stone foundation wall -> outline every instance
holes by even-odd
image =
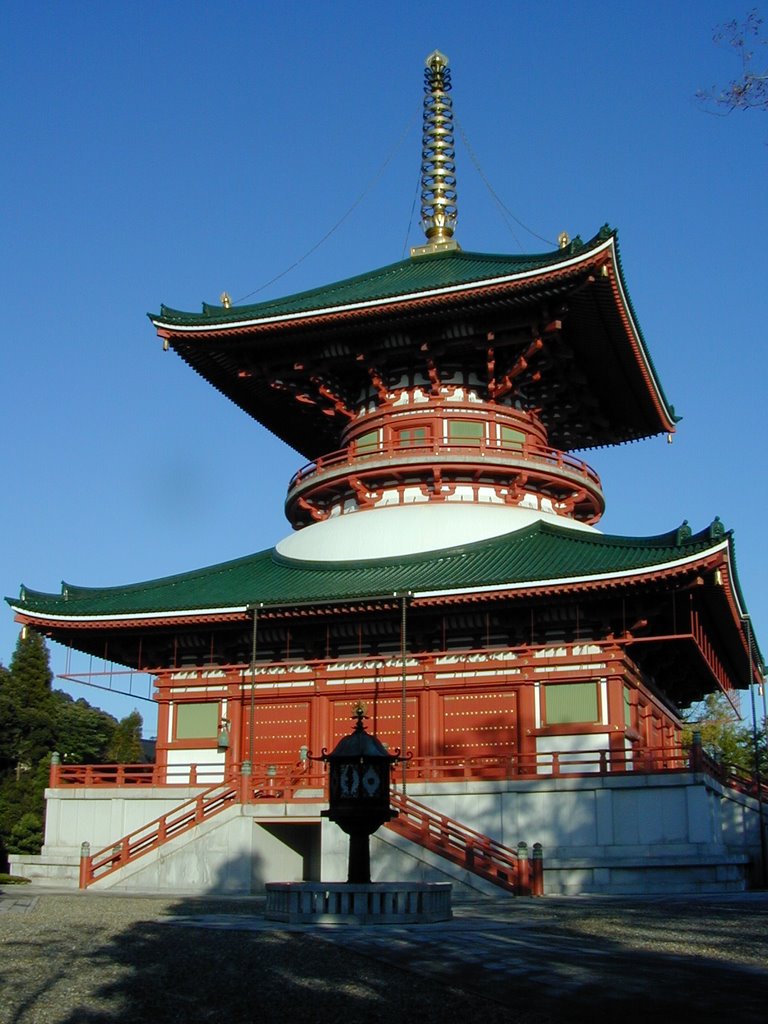
[[[757,801],[721,787],[705,776],[689,774],[651,775],[630,774],[525,781],[434,783],[408,786],[408,796],[508,846],[539,841],[544,849],[545,893],[725,891],[744,888],[760,852]],[[97,884],[101,886],[160,892],[260,892],[267,881],[345,881],[347,864],[347,836],[318,815],[324,804],[286,804],[277,801],[231,808]],[[63,789],[47,791],[46,841],[41,857],[12,857],[12,870],[47,884],[76,885],[80,843],[89,841],[93,853],[200,792],[198,788],[157,789]],[[383,827],[371,840],[373,881],[452,881],[458,888],[498,894],[502,891]]]

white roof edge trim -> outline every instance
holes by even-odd
[[[660,405],[665,412],[672,418],[669,408],[669,404],[661,392],[660,385],[655,372],[650,363],[646,348],[641,337],[639,328],[632,311],[627,294],[624,288],[621,274],[617,273],[615,276],[616,284],[620,294],[621,300],[627,315],[640,357],[642,360]],[[616,253],[614,244],[613,248],[615,257]],[[615,260],[618,266],[618,259]]]
[[[402,294],[391,297],[344,305],[322,307],[295,313],[237,321],[228,321],[217,324],[180,326],[171,324],[159,318],[150,318],[155,327],[163,327],[178,333],[199,333],[221,328],[231,329],[250,326],[307,319],[316,315],[371,308],[377,308],[417,298],[425,298],[467,291],[475,288],[507,283],[526,278],[532,279],[549,273],[553,270],[553,264],[543,268],[469,282],[464,284],[446,286],[439,288]],[[557,270],[573,266],[609,247],[615,254],[614,235],[594,248],[582,252],[573,258],[554,265]]]
[[[545,580],[486,586],[474,588],[456,588],[444,590],[424,591],[414,591],[413,597],[422,598],[501,591],[510,591],[563,584],[615,579],[640,576],[667,569],[685,565],[698,560],[702,557],[728,547],[728,541],[726,540],[719,544],[690,556],[664,563],[615,572],[574,577],[562,577]]]
[[[749,618],[751,620],[748,610],[743,606],[739,598],[738,590],[736,586],[732,586],[734,601],[742,621]],[[727,551],[728,570],[731,579],[735,581],[736,577],[735,565],[731,556],[731,549],[729,544]],[[752,637],[754,642],[754,635],[751,627]]]
[[[28,610],[16,605],[10,605],[14,611],[27,617],[48,621],[77,621],[84,624],[90,622],[128,621],[179,618],[184,618],[192,616],[216,615],[243,612],[248,611],[249,605],[203,609],[194,609],[159,612],[149,612],[128,614],[72,616],[53,614],[46,614]]]
[[[412,591],[413,597],[420,598],[501,591],[509,591],[568,583],[588,582],[592,580],[604,580],[645,575],[649,573],[688,564],[708,555],[724,549],[729,551],[729,543],[727,538],[712,547],[683,558],[660,564],[629,570],[575,577],[563,577],[510,584],[499,584],[486,586],[427,591]],[[94,616],[84,616],[78,620],[83,623],[106,621],[126,621],[177,618],[206,615],[241,613],[249,609],[250,605],[243,605],[204,609],[193,609],[159,612]],[[27,617],[50,621],[75,621],[78,617],[34,612],[14,604],[10,604],[14,611]],[[348,600],[361,600],[359,596],[355,598],[337,598],[341,602]],[[729,570],[734,574],[729,553]],[[737,606],[742,610],[737,598]]]

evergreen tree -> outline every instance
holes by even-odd
[[[0,711],[2,724],[0,744],[0,764],[12,767],[18,779],[21,773],[32,770],[42,758],[51,752],[55,736],[51,695],[51,675],[47,649],[43,638],[33,630],[20,633],[8,672],[0,680],[2,685]]]
[[[119,721],[115,729],[111,742],[107,751],[107,759],[112,763],[133,764],[144,762],[143,750],[141,744],[141,733],[143,721],[139,711],[135,709],[132,713]]]
[[[112,715],[92,706],[82,698],[76,700],[62,691],[54,691],[52,695],[56,737],[55,748],[60,755],[63,763],[83,764],[104,762],[118,722]]]
[[[6,853],[37,853],[42,845],[44,812],[44,791],[48,781],[51,754],[54,750],[60,753],[63,761],[73,763],[97,763],[105,761],[118,724],[111,715],[91,706],[84,700],[75,700],[63,692],[51,690],[52,677],[45,640],[38,634],[30,631],[20,636],[8,670],[0,665],[0,870],[7,868]],[[140,760],[131,747],[129,760]],[[130,727],[125,731],[129,737],[133,734]],[[141,720],[137,712],[139,733]]]

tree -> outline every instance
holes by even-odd
[[[60,755],[63,763],[87,764],[105,762],[118,722],[112,715],[92,706],[82,698],[76,700],[62,691],[54,691],[52,695],[55,726],[55,748]]]
[[[738,110],[762,109],[768,112],[768,38],[763,37],[763,19],[755,7],[746,16],[743,21],[734,19],[718,27],[713,36],[714,43],[728,48],[736,55],[740,65],[740,74],[724,88],[713,87],[709,90],[700,90],[697,96],[705,105],[725,114]]]
[[[0,766],[12,767],[18,778],[21,772],[30,770],[53,749],[55,734],[51,696],[51,673],[46,645],[43,638],[32,630],[20,633],[9,669],[0,680]]]
[[[107,751],[107,760],[115,763],[134,764],[143,762],[144,758],[141,743],[142,718],[137,709],[119,721],[115,729],[111,742]]]
[[[109,714],[91,706],[83,699],[75,700],[64,692],[51,690],[52,677],[45,640],[32,630],[20,635],[8,670],[0,665],[0,869],[5,865],[5,853],[34,853],[39,851],[43,836],[44,792],[48,780],[51,754],[56,749],[64,760],[73,763],[97,763],[106,761],[118,726],[117,721]],[[123,729],[129,738],[137,731],[135,722]],[[141,760],[131,747],[129,760]],[[136,711],[139,733],[142,719]]]
[[[687,714],[683,732],[683,743],[690,747],[694,731],[700,734],[702,747],[705,753],[722,764],[736,767],[751,774],[755,772],[755,739],[752,725],[741,722],[724,694],[707,694],[701,703],[695,705]],[[761,775],[765,776],[768,771],[768,747],[766,743],[765,722],[758,724],[758,754]]]

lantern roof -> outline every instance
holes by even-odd
[[[365,714],[363,709],[359,704],[355,711],[356,720],[352,732],[342,737],[331,753],[323,755],[323,760],[337,759],[342,760],[355,760],[362,759],[366,761],[385,759],[389,761],[394,761],[398,755],[390,755],[387,749],[377,737],[366,730],[364,723]]]

